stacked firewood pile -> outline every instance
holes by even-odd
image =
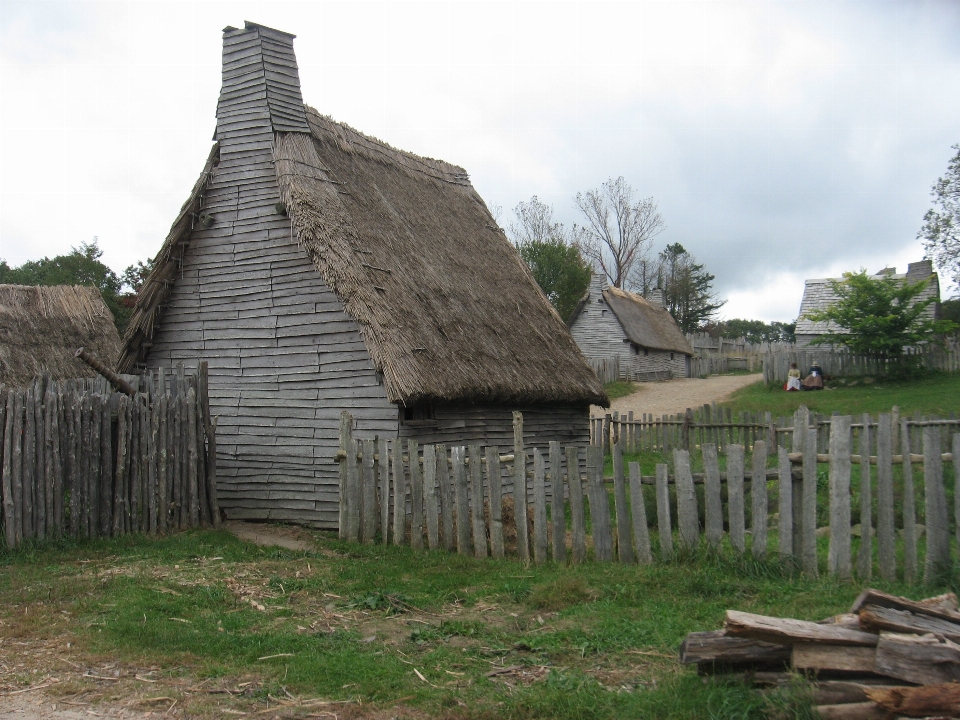
[[[851,612],[816,622],[766,616],[728,610],[723,631],[690,632],[681,648],[681,661],[686,664],[696,663],[701,674],[749,672],[759,684],[777,684],[788,681],[791,671],[815,680],[813,691],[819,715],[826,720],[891,719],[901,717],[941,717],[960,718],[960,610],[956,596],[951,593],[915,602],[868,588],[856,599]]]

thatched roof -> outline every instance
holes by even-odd
[[[693,348],[672,316],[666,308],[639,295],[614,287],[606,286],[603,290],[603,299],[618,320],[627,338],[633,344],[646,349],[684,353],[688,355],[693,355]],[[586,296],[575,309],[568,323],[572,325],[585,304]]]
[[[306,108],[311,133],[277,132],[274,155],[280,189],[298,240],[312,260],[322,279],[342,300],[348,314],[356,320],[375,365],[383,374],[387,398],[407,407],[422,401],[460,402],[609,404],[604,390],[559,317],[469,181],[463,168],[403,152]],[[143,288],[125,337],[121,369],[127,372],[142,361],[177,273],[175,259],[184,252],[209,174],[219,159],[216,146],[158,256],[155,269]]]
[[[73,356],[81,345],[94,352],[110,367],[115,363],[120,349],[120,339],[111,314],[96,288],[84,286],[34,286],[0,285],[0,382],[12,386],[23,386],[39,375],[48,374],[55,378],[92,377],[95,373]]]

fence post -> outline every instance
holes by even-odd
[[[668,465],[660,463],[656,465],[656,486],[658,529],[660,541],[661,555],[664,560],[670,560],[673,555],[672,533],[669,498],[669,488]]]
[[[693,412],[691,408],[687,408],[683,417],[683,423],[681,431],[681,446],[689,452],[691,449],[691,426],[693,423]]]
[[[361,441],[362,453],[362,471],[360,512],[361,516],[361,543],[366,544],[374,544],[376,532],[376,477],[374,464],[375,440],[370,438],[365,438]]]
[[[604,453],[602,448],[587,448],[587,471],[590,496],[590,513],[593,531],[594,551],[594,559],[600,562],[609,562],[613,560],[612,547],[612,530],[610,518],[609,498],[603,480]]]
[[[613,461],[615,508],[617,527],[618,555],[620,562],[632,564],[636,562],[630,537],[629,514],[627,503],[626,482],[623,456],[624,440],[622,435],[620,441],[614,446]]]
[[[861,420],[862,424],[859,443],[859,451],[861,456],[860,473],[860,500],[861,540],[858,558],[858,573],[861,580],[869,580],[872,575],[873,556],[872,509],[872,489],[870,457],[871,453],[871,435],[870,428],[871,418],[869,414],[864,413]]]
[[[941,452],[941,430],[939,426],[929,425],[923,427],[924,488],[927,540],[924,582],[930,584],[943,577],[951,567],[947,505],[944,485]]]
[[[744,447],[738,443],[728,446],[727,455],[728,516],[730,543],[739,554],[745,552],[745,515],[744,492]]]
[[[534,560],[536,564],[540,565],[547,561],[548,545],[547,512],[545,490],[545,468],[543,456],[539,449],[533,449],[534,469],[533,496],[534,506]]]
[[[377,448],[377,466],[380,490],[379,498],[380,504],[380,517],[381,543],[387,546],[389,537],[390,513],[390,465],[387,439],[379,438]]]
[[[834,415],[831,419],[830,432],[830,536],[828,560],[828,570],[831,575],[837,575],[841,581],[850,581],[852,572],[851,562],[850,487],[851,461],[850,455],[851,429],[851,416]]]
[[[699,526],[697,502],[690,465],[689,453],[685,450],[675,449],[673,452],[678,510],[678,522],[681,540],[685,549],[689,552],[695,550],[699,541]]]
[[[629,467],[630,487],[634,548],[637,559],[641,564],[651,564],[653,560],[651,550],[648,525],[642,488],[641,468],[638,462],[630,462]]]
[[[779,545],[779,552],[782,559],[792,557],[795,552],[793,541],[794,537],[793,524],[794,515],[793,506],[793,492],[792,467],[786,447],[778,446],[778,471],[779,487],[778,491],[779,509],[778,537]]]
[[[582,564],[586,559],[585,528],[585,519],[583,499],[584,495],[580,471],[579,452],[576,447],[568,446],[566,450],[567,478],[570,496],[571,521],[572,533],[572,564]]]
[[[487,541],[484,523],[484,501],[482,463],[479,445],[472,445],[468,447],[469,460],[470,488],[471,498],[470,509],[472,521],[472,535],[475,557],[480,558],[487,558]]]
[[[960,432],[952,434],[952,462],[954,474],[954,483],[955,519],[956,527],[955,529],[958,548],[960,548],[960,492],[957,492],[960,478]]]
[[[518,556],[524,562],[528,562],[530,558],[530,553],[527,522],[527,512],[526,462],[523,433],[523,414],[514,410],[513,417],[514,443],[514,515],[516,526]],[[609,433],[609,422],[605,422],[604,434]]]
[[[406,523],[406,493],[407,483],[402,458],[402,441],[399,437],[392,440],[390,444],[392,451],[391,462],[393,474],[393,489],[394,501],[393,524],[393,545],[402,545],[405,537]]]
[[[712,550],[718,550],[723,537],[723,526],[720,471],[717,446],[711,443],[706,443],[702,447],[704,474],[705,520],[705,534],[708,546]]]
[[[551,491],[551,516],[553,532],[552,545],[552,555],[554,562],[561,563],[566,563],[566,537],[564,505],[564,486],[562,469],[561,465],[562,459],[560,443],[556,441],[550,441],[549,446],[550,477]]]
[[[752,466],[751,489],[752,509],[751,526],[753,538],[752,545],[752,553],[754,557],[759,559],[765,556],[767,549],[768,501],[766,478],[766,470],[767,452],[766,443],[762,440],[758,440],[754,443],[752,455]]]
[[[431,444],[424,444],[423,452],[424,502],[426,519],[428,546],[429,550],[436,550],[439,546],[439,519],[436,488],[437,474],[437,459],[436,446]]]
[[[4,391],[5,408],[4,420],[2,480],[4,521],[5,538],[8,549],[15,547],[16,543],[12,477],[13,473],[12,466],[13,426],[16,390]]]
[[[915,494],[911,455],[910,428],[906,419],[901,421],[902,467],[903,490],[904,580],[908,583],[915,583],[917,572],[917,548]]]
[[[351,444],[352,419],[348,411],[342,411],[340,416],[339,439],[339,449],[338,458],[340,458],[339,475],[339,537],[344,540],[347,536],[348,514],[348,482],[349,452]],[[163,464],[165,465],[166,450],[163,449]],[[165,512],[165,503],[160,503]],[[161,374],[161,382],[165,375]]]
[[[892,471],[892,419],[890,414],[880,414],[878,418],[877,449],[878,552],[879,570],[881,578],[889,583],[896,580],[895,532],[894,493]]]
[[[490,535],[491,555],[495,558],[504,558],[503,526],[502,521],[502,500],[501,469],[499,455],[499,447],[489,446],[486,449],[486,462],[489,491],[490,523]]]
[[[411,493],[411,548],[419,550],[423,549],[423,477],[420,465],[418,441],[411,439],[407,440],[408,462]],[[462,448],[460,448],[460,469],[462,475]],[[462,521],[458,517],[458,524]]]
[[[464,465],[465,450],[464,446],[453,446],[450,450],[452,473],[453,480],[456,517],[455,523],[456,527],[456,547],[458,555],[468,555],[470,551],[471,533],[469,515],[467,483]]]

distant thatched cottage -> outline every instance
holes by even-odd
[[[581,300],[568,322],[571,334],[587,359],[602,360],[619,356],[620,373],[630,380],[647,381],[689,376],[692,347],[671,315],[655,298],[647,299],[639,295],[608,286],[603,275],[595,272],[587,293]]]
[[[96,288],[84,286],[36,286],[0,285],[0,383],[14,387],[27,385],[37,376],[48,375],[55,379],[92,377],[96,374],[73,356],[78,348],[85,347],[112,366],[119,354],[120,340],[113,317]]]
[[[358,437],[412,437],[422,442],[512,444],[512,410],[523,411],[528,442],[587,443],[589,404],[608,404],[604,391],[564,326],[460,167],[402,152],[303,106],[291,35],[247,22],[244,29],[226,28],[223,35],[223,83],[217,113],[217,141],[198,180],[159,253],[126,332],[122,370],[209,361],[211,408],[218,421],[218,471],[220,504],[231,517],[287,520],[333,528],[338,521],[338,429],[341,410],[352,412]]]
[[[830,279],[806,279],[795,333],[797,347],[806,347],[826,332],[836,332],[838,328],[831,322],[816,322],[805,317],[811,312],[825,310],[839,299],[831,286],[833,282],[841,281],[842,278]],[[937,301],[930,305],[924,313],[932,319],[939,316],[939,304],[940,292],[938,275],[933,271],[932,260],[922,260],[908,265],[907,274],[897,274],[895,268],[887,268],[872,276],[877,279],[887,276],[913,283],[923,280],[930,280],[919,299],[924,300],[933,298]]]

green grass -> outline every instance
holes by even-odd
[[[605,384],[604,388],[610,401],[623,397],[628,396],[634,393],[639,389],[637,383],[622,381],[616,381]]]
[[[800,690],[764,696],[735,678],[702,679],[676,662],[678,645],[689,631],[720,628],[726,608],[816,620],[848,609],[860,586],[799,577],[775,563],[705,553],[649,567],[589,563],[578,567],[525,567],[514,560],[492,561],[391,547],[349,545],[318,532],[316,553],[249,546],[225,532],[203,531],[152,540],[136,537],[0,553],[0,637],[25,642],[71,641],[78,660],[108,658],[124,667],[153,668],[159,682],[148,689],[157,696],[179,697],[192,713],[216,713],[215,706],[259,711],[272,695],[362,701],[364,707],[387,709],[398,705],[417,715],[466,718],[620,718],[762,718],[777,709],[781,717],[810,717],[809,704]],[[241,679],[249,684],[241,695],[185,696],[184,685],[237,688]],[[916,597],[932,594],[932,590],[877,583],[884,590]],[[518,673],[488,678],[491,668],[519,666]]]
[[[774,417],[791,415],[799,406],[804,405],[816,412],[828,415],[835,411],[845,414],[852,414],[889,412],[893,406],[899,406],[902,415],[918,412],[943,416],[957,411],[957,399],[960,395],[960,373],[932,373],[920,379],[900,381],[878,381],[866,384],[861,380],[851,380],[843,385],[829,381],[826,390],[811,392],[784,392],[781,387],[757,383],[738,390],[723,406],[731,408],[735,414],[742,411],[758,412],[771,411]]]

